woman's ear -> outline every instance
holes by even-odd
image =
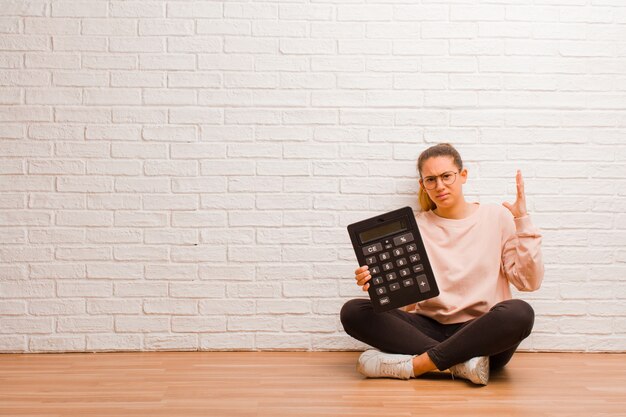
[[[467,180],[468,175],[468,171],[465,167],[464,169],[462,169],[459,175],[460,175],[462,179],[462,182],[464,185]]]

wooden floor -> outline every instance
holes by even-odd
[[[425,416],[626,416],[626,354],[517,353],[505,370],[492,374],[489,386],[479,387],[462,380],[452,380],[448,373],[432,373],[422,378],[405,381],[386,379],[365,379],[354,371],[358,352],[140,352],[134,353],[62,354],[0,354],[0,416],[66,416],[205,416],[218,417],[241,416],[295,417],[326,416],[380,417]]]

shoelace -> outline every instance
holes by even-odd
[[[455,373],[461,378],[467,379],[474,382],[471,377],[476,376],[480,380],[485,379],[484,372],[486,370],[478,366],[478,363],[473,364],[475,368],[471,369],[469,361],[454,366],[454,371],[451,370],[452,379],[455,380]]]
[[[463,378],[467,378],[468,376],[468,371],[467,367],[464,362],[455,366],[455,370],[451,372],[452,379],[454,380],[455,378],[455,372],[459,377]],[[459,366],[463,364],[462,368]]]
[[[381,374],[388,376],[393,376],[397,377],[400,376],[398,370],[396,369],[396,365],[399,365],[404,360],[382,360],[380,364],[380,366],[379,370]]]

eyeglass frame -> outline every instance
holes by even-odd
[[[442,174],[433,176],[429,176],[422,178],[420,178],[420,181],[424,188],[425,189],[430,191],[436,188],[438,183],[437,178],[441,178],[442,183],[445,185],[451,185],[455,183],[457,176],[460,172],[451,171],[447,171],[443,173]],[[444,180],[443,175],[454,174],[454,176],[452,181],[448,183]],[[425,180],[430,180],[428,179],[433,179],[434,181],[434,185],[430,188],[429,189],[426,185]]]

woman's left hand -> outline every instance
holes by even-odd
[[[502,203],[513,215],[514,218],[524,217],[527,213],[525,196],[524,189],[524,184],[521,172],[520,170],[517,170],[516,181],[517,191],[517,195],[516,200],[513,204],[506,202]]]

